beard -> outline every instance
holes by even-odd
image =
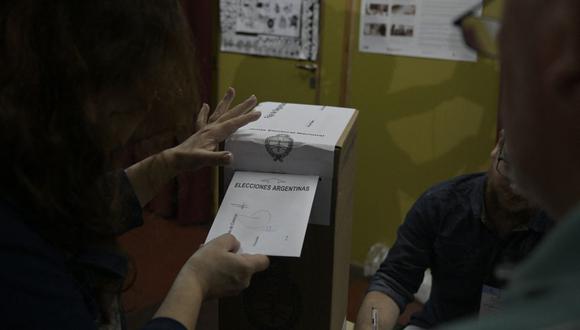
[[[537,206],[521,195],[513,192],[509,187],[502,186],[490,189],[490,201],[505,217],[511,221],[516,222],[519,224],[529,221],[539,210]]]

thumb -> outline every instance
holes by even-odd
[[[266,270],[269,266],[270,262],[268,257],[264,255],[258,255],[242,254],[242,258],[243,256],[253,268],[254,272],[258,272]]]
[[[216,238],[206,245],[212,244],[223,249],[234,253],[238,251],[240,247],[240,243],[233,235],[229,234],[225,234]]]

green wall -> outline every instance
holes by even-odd
[[[353,233],[353,262],[363,263],[369,247],[376,242],[383,242],[391,246],[396,237],[396,231],[415,200],[429,187],[448,178],[467,173],[484,170],[488,167],[489,154],[495,142],[498,88],[498,64],[490,60],[481,60],[477,63],[468,63],[368,54],[355,51],[352,63],[352,75],[349,105],[361,110],[359,127],[357,179]],[[486,13],[499,14],[500,3],[496,3],[494,7],[487,9]],[[358,11],[355,29],[358,37]]]

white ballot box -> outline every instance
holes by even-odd
[[[347,309],[349,265],[350,259],[352,216],[355,164],[355,148],[357,111],[353,109],[269,102],[258,105],[257,110],[262,111],[262,118],[239,130],[225,143],[225,149],[234,153],[234,163],[221,174],[221,197],[225,194],[235,172],[254,172],[296,175],[319,178],[300,257],[270,257],[271,265],[267,271],[255,275],[249,288],[236,297],[220,299],[220,329],[342,329]]]

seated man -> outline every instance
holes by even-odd
[[[547,216],[518,194],[516,187],[507,175],[509,165],[505,156],[504,140],[502,136],[491,154],[492,163],[487,173],[473,174],[459,177],[431,188],[419,198],[407,215],[406,219],[399,229],[396,242],[378,271],[372,278],[368,292],[359,311],[356,325],[358,330],[371,329],[371,314],[373,308],[377,310],[379,329],[392,329],[408,303],[413,302],[413,296],[422,282],[424,271],[429,268],[433,276],[432,289],[429,299],[421,311],[412,316],[408,329],[430,328],[454,319],[501,308],[498,298],[505,283],[509,280],[511,269],[533,249],[554,223]]]

